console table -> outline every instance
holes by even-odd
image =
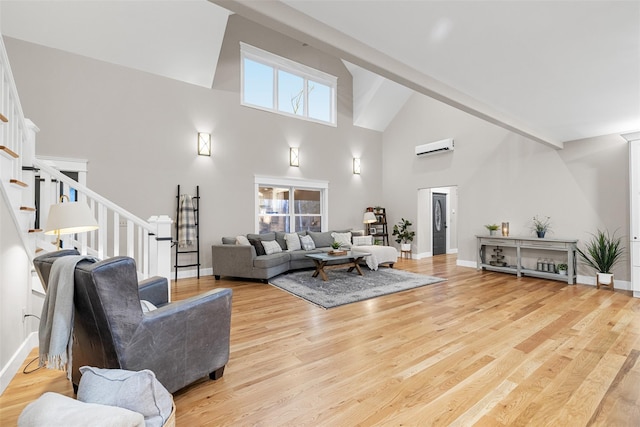
[[[565,281],[569,284],[574,284],[576,280],[576,255],[577,239],[563,239],[545,238],[527,237],[477,236],[477,270],[488,270],[514,274],[520,277],[524,275]],[[566,275],[529,268],[524,267],[522,262],[523,254],[530,250],[560,252],[566,252],[568,270]],[[492,265],[487,260],[487,246],[499,248],[515,248],[516,252],[516,265],[508,265],[504,266]]]

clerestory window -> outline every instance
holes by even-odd
[[[241,101],[242,105],[269,111],[284,115],[336,126],[336,97],[337,77],[328,74],[241,42]]]

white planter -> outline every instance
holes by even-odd
[[[567,275],[567,270],[558,270],[558,273],[561,275]]]
[[[405,243],[401,244],[401,251],[411,251],[411,244],[409,243]]]
[[[606,285],[611,284],[613,275],[614,274],[597,272],[598,280],[599,283],[602,284]]]

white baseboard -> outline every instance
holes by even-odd
[[[14,377],[31,351],[38,346],[38,333],[32,331],[11,358],[7,364],[5,365],[0,373],[0,395],[3,394],[6,388]]]
[[[457,259],[456,264],[458,266],[474,268],[477,268],[477,262],[475,261],[469,261]]]
[[[178,270],[178,279],[187,278],[193,278],[198,276],[198,269],[182,270]],[[213,275],[213,268],[200,268],[200,277]],[[171,271],[171,277],[175,279],[175,271]]]

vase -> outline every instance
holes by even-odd
[[[489,235],[491,236],[495,236],[496,234],[496,230],[489,230]]]
[[[614,274],[597,272],[598,280],[599,284],[606,285],[607,285],[611,284],[613,275]]]
[[[544,238],[546,232],[544,231],[537,231],[537,237],[540,238]]]
[[[401,251],[411,251],[411,244],[409,243],[402,243],[401,246]]]

